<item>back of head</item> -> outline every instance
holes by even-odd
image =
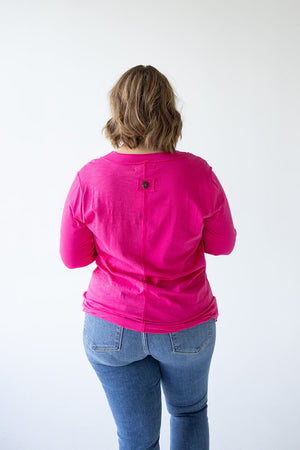
[[[163,151],[171,153],[175,150],[175,146],[182,132],[182,122],[180,114],[176,109],[174,92],[167,78],[160,72],[151,65],[144,66],[138,65],[125,72],[120,78],[110,92],[110,104],[112,116],[108,121],[103,129],[107,138],[111,141],[113,147],[118,148],[122,143],[131,149],[141,147],[148,149],[154,149],[158,151]]]

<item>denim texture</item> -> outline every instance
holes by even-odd
[[[105,393],[116,424],[120,450],[158,450],[161,424],[161,387],[162,387],[170,417],[170,450],[209,450],[209,429],[207,407],[208,376],[216,339],[216,322],[214,318],[182,331],[170,333],[143,333],[122,327],[95,316],[85,313],[83,331],[83,344],[87,358],[101,383]]]

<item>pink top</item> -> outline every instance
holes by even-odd
[[[113,151],[99,158],[91,160],[78,171],[67,196],[63,211],[60,236],[60,253],[63,263],[69,268],[85,267],[95,261],[97,265],[92,274],[88,289],[83,294],[83,311],[124,327],[142,332],[157,333],[175,332],[218,317],[217,304],[206,275],[205,253],[216,255],[226,255],[232,252],[236,239],[236,232],[225,193],[211,166],[202,158],[191,153],[176,150],[172,153],[124,154]]]

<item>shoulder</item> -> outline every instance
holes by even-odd
[[[203,158],[198,155],[195,154],[190,152],[183,152],[181,153],[185,153],[187,157],[186,159],[192,167],[199,171],[202,171],[202,173],[206,173],[209,174],[212,169],[211,165]]]
[[[90,171],[94,170],[96,167],[100,162],[102,158],[103,157],[98,157],[100,158],[95,158],[91,160],[86,163],[80,168],[78,172],[79,174],[83,174]]]
[[[95,176],[99,175],[99,172],[103,164],[102,164],[104,160],[103,156],[98,158],[95,158],[91,160],[86,163],[78,170],[77,174],[82,184],[88,184],[93,180]]]

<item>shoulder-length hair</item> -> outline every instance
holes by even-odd
[[[123,143],[131,149],[139,147],[172,153],[179,138],[182,137],[182,122],[180,113],[176,110],[175,101],[175,95],[171,86],[168,80],[164,75],[151,65],[137,65],[124,73],[110,91],[110,104],[112,116],[107,122],[101,131],[105,130],[105,135],[111,142],[114,148],[118,148]]]

